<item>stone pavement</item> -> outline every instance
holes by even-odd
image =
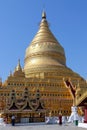
[[[15,126],[7,125],[0,126],[0,130],[85,130],[85,128],[81,128],[77,126],[76,126],[73,124],[64,124],[60,126],[59,124],[46,124],[42,123],[41,125],[41,123],[37,124],[38,123],[34,124],[36,123],[32,124],[16,124]]]

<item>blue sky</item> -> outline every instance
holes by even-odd
[[[47,19],[49,23],[50,27],[51,30],[62,46],[64,47],[66,56],[66,62],[68,67],[79,74],[86,79],[87,79],[87,0],[0,0],[0,78],[1,76],[3,81],[7,79],[7,77],[11,71],[13,72],[15,67],[18,63],[18,59],[20,58],[22,67],[24,66],[24,63],[25,51],[29,44],[31,42],[37,31],[41,20],[41,15],[44,8],[45,10],[47,15]]]

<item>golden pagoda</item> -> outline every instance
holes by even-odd
[[[66,59],[64,49],[60,44],[58,40],[54,36],[49,28],[49,26],[48,22],[46,18],[46,13],[43,11],[42,15],[42,19],[39,26],[39,29],[35,36],[27,48],[26,51],[25,55],[24,68],[22,68],[20,64],[20,60],[19,59],[18,64],[13,73],[10,73],[10,74],[7,79],[3,84],[1,82],[0,89],[0,110],[3,114],[1,115],[6,116],[10,118],[14,112],[17,118],[17,122],[31,122],[44,121],[44,117],[49,115],[54,116],[58,116],[58,115],[61,110],[62,115],[67,116],[69,116],[71,112],[71,105],[75,105],[79,106],[82,102],[84,102],[87,96],[87,84],[85,80],[78,74],[74,72],[69,68],[67,67],[66,63]],[[83,113],[82,108],[85,105],[80,105],[79,110],[80,115],[81,114]]]

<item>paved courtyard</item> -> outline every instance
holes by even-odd
[[[14,126],[8,125],[0,126],[0,130],[84,130],[87,128],[83,128],[73,125],[75,124],[64,124],[60,126],[61,125],[55,124],[48,124],[50,125],[46,124],[19,124]]]

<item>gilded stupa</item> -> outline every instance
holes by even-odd
[[[26,48],[25,63],[24,68],[26,77],[30,77],[33,76],[34,78],[35,73],[37,73],[38,77],[40,74],[44,75],[44,73],[48,71],[48,72],[55,71],[56,71],[57,67],[60,66],[61,66],[61,67],[66,65],[66,61],[64,49],[63,48],[52,33],[49,28],[48,21],[47,23],[46,17],[46,13],[44,12],[43,11],[42,18],[39,29],[37,33],[27,49]]]
[[[87,92],[87,84],[85,80],[78,74],[73,71],[69,68],[67,67],[66,63],[66,59],[64,49],[59,42],[52,33],[50,29],[49,30],[49,25],[47,20],[46,18],[46,14],[43,10],[42,17],[42,19],[39,26],[39,29],[35,36],[27,48],[25,53],[24,68],[22,68],[20,64],[20,60],[19,59],[18,64],[13,73],[10,73],[10,74],[7,79],[3,84],[1,83],[0,92],[1,100],[0,109],[4,114],[2,115],[10,117],[14,112],[18,118],[18,122],[23,122],[26,117],[26,122],[35,122],[37,117],[38,122],[43,120],[42,118],[46,116],[58,116],[61,110],[62,115],[67,116],[69,116],[71,112],[71,106],[74,105],[80,106],[79,111],[80,114],[83,114],[82,107],[84,104],[86,98]],[[83,103],[83,105],[80,104]]]

